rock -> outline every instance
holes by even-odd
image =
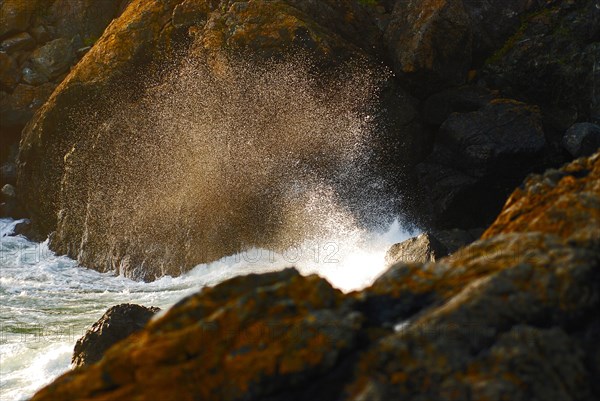
[[[524,18],[521,28],[490,56],[482,72],[483,79],[491,87],[501,89],[505,96],[516,97],[538,105],[542,108],[546,121],[546,125],[556,131],[560,138],[566,129],[576,121],[592,121],[595,116],[600,116],[600,101],[598,97],[597,60],[600,49],[598,37],[600,30],[600,11],[595,0],[584,1],[551,1],[538,12],[531,14]]]
[[[16,192],[14,186],[13,186],[9,184],[5,184],[2,188],[1,191],[3,198],[12,198],[12,199],[16,198]]]
[[[75,59],[75,55],[73,50],[69,41],[63,38],[54,40],[35,50],[31,55],[31,69],[36,73],[44,76],[51,80],[58,77],[69,69]]]
[[[437,93],[431,96],[424,101],[422,105],[422,118],[425,123],[436,125],[440,125],[445,122],[452,113],[464,113],[478,111],[490,103],[496,96],[485,88],[474,86],[460,86],[462,87],[448,89]]]
[[[264,210],[275,205],[270,199],[276,192],[268,189],[272,182],[266,183],[264,189],[241,194],[239,185],[232,180],[232,197],[240,207],[222,202],[202,206],[194,203],[198,197],[190,196],[180,206],[190,214],[185,229],[171,219],[152,222],[139,214],[127,214],[141,222],[128,224],[128,229],[99,227],[108,221],[87,219],[92,226],[85,228],[81,206],[88,203],[87,191],[71,191],[90,170],[106,168],[90,141],[82,141],[82,122],[74,117],[90,115],[89,104],[94,103],[97,110],[110,116],[109,107],[114,107],[116,87],[121,95],[131,90],[131,102],[152,92],[148,84],[162,67],[194,60],[211,76],[229,85],[228,74],[242,74],[227,58],[243,55],[241,64],[248,62],[264,63],[268,60],[298,57],[299,49],[306,53],[308,65],[301,73],[321,69],[336,79],[334,70],[350,59],[363,59],[369,68],[358,67],[357,71],[380,67],[371,63],[368,54],[345,36],[360,31],[361,23],[371,18],[348,13],[363,6],[331,0],[322,5],[303,2],[266,1],[240,2],[197,2],[136,0],[110,26],[62,83],[59,89],[23,132],[19,170],[19,189],[34,225],[44,234],[56,231],[50,247],[60,253],[68,253],[84,265],[101,270],[112,269],[112,264],[123,266],[124,274],[150,280],[165,274],[176,275],[192,267],[236,252],[250,242],[268,243],[276,230],[271,227],[283,220]],[[108,152],[112,144],[123,140],[124,135],[117,135],[118,130],[106,130],[102,141]],[[139,236],[132,244],[128,230],[145,226],[149,235]],[[97,175],[108,179],[92,186],[99,188],[105,185],[115,190],[111,180],[118,179],[110,173]],[[85,230],[88,239],[82,247],[73,248],[72,244],[80,242]],[[368,26],[369,35],[376,36],[377,27],[373,24]],[[158,232],[174,234],[157,242]],[[94,201],[89,207],[103,209],[106,205]],[[162,202],[148,196],[148,202],[157,205]],[[211,213],[198,213],[198,209],[211,208]],[[136,180],[129,176],[133,181],[126,188],[133,188]],[[326,10],[326,14],[318,15],[316,10]],[[85,159],[91,168],[82,168]],[[113,165],[112,171],[124,178]],[[105,246],[109,236],[113,244]],[[205,197],[215,196],[210,190]],[[155,251],[147,252],[148,244]],[[171,195],[159,195],[163,200]],[[341,34],[334,30],[341,26]]]
[[[341,390],[342,380],[352,374],[343,363],[350,358],[349,352],[357,343],[357,335],[361,326],[361,314],[348,309],[341,293],[317,276],[302,277],[293,270],[289,269],[282,272],[234,278],[213,288],[204,290],[179,302],[161,318],[153,321],[140,332],[112,347],[98,363],[72,372],[63,382],[66,386],[47,387],[33,399],[59,398],[66,400],[85,395],[93,399],[99,394],[105,397],[152,399],[186,399],[192,396],[208,400],[217,399],[289,399],[298,393],[304,393],[304,399],[314,399],[318,394],[329,399]],[[177,385],[181,379],[185,380],[185,386]]]
[[[478,67],[488,54],[499,46],[518,28],[521,16],[539,6],[536,2],[528,0],[513,0],[501,3],[455,0],[428,0],[424,1],[397,1],[391,21],[386,30],[385,40],[393,61],[395,72],[407,80],[421,97],[448,86],[460,85],[466,82],[469,70]]]
[[[82,367],[96,363],[101,360],[107,350],[112,346],[120,341],[141,330],[160,309],[155,307],[148,307],[132,304],[122,304],[109,308],[106,312],[76,343],[71,363],[75,367]]]
[[[21,32],[27,30],[34,14],[39,6],[40,0],[4,0],[0,5],[0,14],[2,17],[0,20],[0,39],[12,33]]]
[[[19,70],[17,62],[9,55],[4,52],[0,51],[0,90],[8,91],[12,91],[15,87],[21,78],[21,74]]]
[[[7,129],[23,127],[29,120],[37,110],[51,95],[56,85],[49,83],[38,86],[34,86],[22,84],[18,84],[13,93],[9,94],[0,92],[0,129]]]
[[[4,40],[0,44],[0,51],[11,53],[23,50],[30,50],[35,47],[35,41],[31,35],[26,32],[22,32],[22,33],[12,36]]]
[[[421,263],[432,262],[444,256],[447,256],[446,248],[434,237],[428,233],[424,233],[414,238],[412,238],[401,243],[393,245],[388,251],[385,258],[386,264],[391,265],[398,263]]]
[[[467,72],[470,67],[472,59],[471,51],[473,36],[470,20],[461,0],[440,1],[436,0],[427,0],[419,2],[397,2],[393,13],[393,17],[386,31],[385,40],[389,47],[394,64],[394,71],[404,76],[413,83],[418,83],[420,92],[430,93],[434,90],[447,85],[458,85],[466,82]]]
[[[24,217],[23,210],[17,198],[17,195],[15,187],[9,184],[5,184],[2,188],[0,194],[1,192],[0,214],[0,218],[8,217],[18,219]]]
[[[591,156],[593,153],[597,152],[600,147],[600,126],[590,123],[578,123],[570,127],[565,134],[562,140],[563,147],[575,158],[587,156]]]
[[[443,228],[453,227],[464,228],[480,227],[489,224],[498,212],[509,193],[528,173],[544,168],[546,144],[539,111],[536,107],[505,99],[495,99],[479,111],[452,114],[442,125],[436,139],[433,152],[425,161],[417,166],[419,181],[433,219],[433,224]]]
[[[37,242],[43,242],[48,238],[39,234],[35,229],[31,223],[29,219],[25,219],[25,220],[16,224],[12,234],[9,235],[14,236],[21,235],[32,241]]]
[[[25,67],[22,71],[22,80],[26,83],[30,85],[40,85],[49,82],[49,77],[42,73],[29,67]]]
[[[440,230],[433,232],[433,236],[444,246],[448,255],[452,254],[475,241],[484,233],[484,229],[478,228],[467,230],[456,229],[444,230]]]
[[[38,44],[42,45],[53,39],[54,39],[53,35],[47,27],[43,25],[39,25],[30,29],[29,31],[34,38]]]
[[[1,178],[0,185],[10,184],[13,185],[16,183],[16,178],[17,174],[16,165],[14,162],[5,162],[0,167],[0,174]]]

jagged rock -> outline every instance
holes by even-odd
[[[600,147],[600,126],[590,123],[578,123],[570,127],[565,134],[562,140],[563,147],[575,158],[589,156],[596,152]]]
[[[27,31],[19,34],[12,36],[4,40],[0,44],[0,51],[11,53],[24,50],[28,50],[32,49],[35,45],[35,41],[31,35]]]
[[[441,127],[436,139],[433,152],[425,161],[417,166],[420,184],[430,210],[434,224],[442,228],[453,227],[465,228],[480,227],[490,223],[501,207],[504,199],[517,184],[530,172],[542,169],[545,163],[544,154],[547,145],[542,128],[541,116],[537,107],[506,99],[496,99],[480,110],[468,113],[457,113],[450,115]]]
[[[405,263],[424,263],[437,260],[447,255],[445,247],[434,237],[428,233],[424,233],[414,238],[412,238],[401,243],[393,245],[388,251],[385,258],[387,264],[391,265],[402,262]]]
[[[75,367],[81,367],[93,364],[101,360],[105,353],[110,347],[145,327],[150,320],[160,309],[155,307],[148,307],[132,304],[121,304],[109,308],[101,318],[88,330],[84,336],[77,340],[72,359],[72,365]]]
[[[21,77],[21,74],[18,67],[18,63],[9,55],[4,52],[0,51],[0,90],[12,91],[18,83]]]

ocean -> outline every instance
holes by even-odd
[[[386,269],[384,258],[390,245],[407,239],[415,234],[404,230],[396,219],[386,230],[373,231],[357,230],[340,238],[330,238],[303,244],[279,253],[263,249],[253,249],[207,264],[197,266],[187,273],[178,277],[165,276],[151,283],[139,282],[110,272],[102,273],[79,266],[76,261],[64,256],[58,256],[48,248],[48,242],[37,243],[20,236],[10,236],[18,220],[0,219],[0,401],[26,400],[42,387],[70,368],[70,361],[75,343],[95,321],[99,319],[109,307],[123,303],[131,303],[168,308],[182,298],[207,286],[213,286],[231,277],[257,272],[277,271],[294,265],[302,274],[317,274],[325,278],[335,287],[345,292],[367,287]]]

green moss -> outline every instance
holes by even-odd
[[[93,46],[95,42],[96,42],[98,38],[96,37],[87,36],[83,39],[83,43],[85,47],[92,46]]]
[[[378,4],[378,0],[358,0],[358,1],[361,5],[374,6]]]

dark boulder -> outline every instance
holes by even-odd
[[[490,87],[501,89],[505,96],[513,97],[542,106],[546,124],[561,136],[567,128],[576,121],[590,121],[600,118],[600,100],[598,86],[598,55],[600,51],[600,11],[597,0],[567,1],[553,1],[547,2],[539,11],[526,16],[523,20],[520,29],[490,56],[482,72],[482,78]]]
[[[600,147],[600,126],[590,123],[578,123],[570,127],[565,134],[562,140],[563,147],[575,158],[589,156],[596,152]]]
[[[113,345],[145,327],[150,320],[160,309],[155,307],[148,307],[132,304],[122,304],[109,308],[106,312],[76,343],[72,360],[72,365],[76,367],[80,367],[92,364],[98,362],[103,356],[106,351]]]
[[[451,114],[441,127],[436,138],[433,152],[425,161],[417,166],[419,182],[435,226],[446,228],[454,227],[463,228],[481,227],[489,224],[500,209],[504,201],[512,189],[521,182],[528,173],[540,170],[545,166],[547,145],[542,126],[540,111],[535,107],[509,99],[495,99],[479,111]]]

